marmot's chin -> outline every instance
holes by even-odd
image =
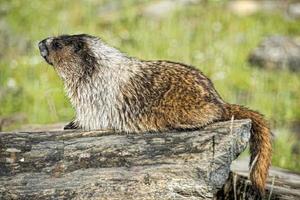
[[[53,63],[49,61],[49,60],[46,55],[45,58],[43,55],[43,57],[48,64],[52,66],[53,66]]]

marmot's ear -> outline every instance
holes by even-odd
[[[83,47],[83,43],[81,42],[76,42],[74,45],[74,52],[76,53],[80,51]]]

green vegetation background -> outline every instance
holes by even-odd
[[[39,40],[49,36],[64,34],[86,33],[99,36],[108,43],[133,56],[145,59],[165,59],[187,63],[196,66],[212,79],[217,89],[226,101],[246,105],[264,114],[271,123],[275,134],[273,165],[300,171],[300,156],[293,153],[292,149],[298,140],[288,131],[291,123],[300,119],[300,75],[287,71],[271,71],[250,67],[246,60],[249,54],[265,36],[277,35],[300,36],[300,21],[287,20],[281,12],[258,13],[245,17],[239,17],[229,12],[225,6],[225,1],[214,1],[177,10],[171,14],[159,20],[141,16],[141,10],[150,1],[116,1],[112,4],[108,1],[60,0],[47,1],[33,0],[0,0],[0,37],[1,42],[0,63],[0,116],[7,116],[17,113],[24,113],[27,119],[26,123],[51,123],[71,120],[74,113],[68,100],[64,94],[63,85],[55,73],[51,66],[47,65],[39,55],[37,44]],[[110,5],[120,7],[115,11],[109,11],[110,6],[102,7],[102,5]]]

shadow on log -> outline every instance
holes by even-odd
[[[182,132],[134,134],[121,134],[99,131],[84,132],[76,131],[25,132],[0,133],[0,199],[165,199],[214,199],[217,192],[222,188],[229,176],[231,162],[246,148],[250,135],[251,120],[238,120],[231,122],[222,122],[213,124],[201,130]]]

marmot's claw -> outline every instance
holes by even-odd
[[[73,121],[71,121],[71,122],[64,126],[64,130],[73,129],[79,129],[79,126]]]

